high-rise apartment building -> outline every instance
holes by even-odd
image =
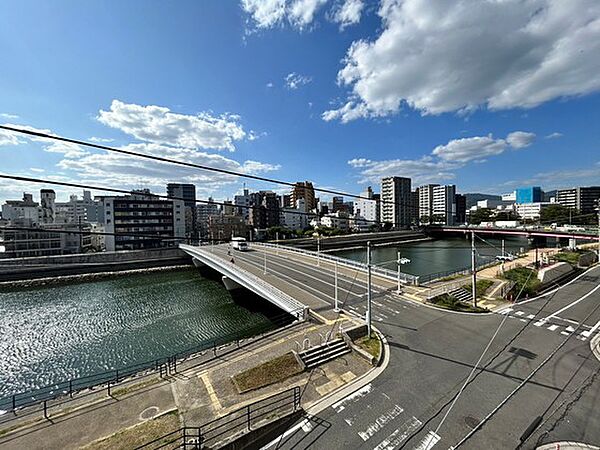
[[[466,196],[461,194],[456,194],[455,197],[456,211],[455,224],[462,224],[466,223]]]
[[[455,220],[456,212],[456,189],[455,185],[444,185],[430,184],[419,187],[419,223],[424,224],[434,223],[438,224],[453,225]]]
[[[583,214],[593,213],[596,209],[600,200],[600,186],[593,186],[589,187],[576,187],[569,189],[557,190],[556,200],[560,205],[577,210]]]
[[[187,237],[196,242],[199,236],[198,218],[197,215],[196,188],[194,184],[186,183],[167,183],[167,196],[180,199],[184,202],[185,214],[185,232]]]
[[[383,224],[387,223],[391,224],[394,229],[400,229],[409,227],[411,223],[411,219],[412,215],[410,210],[411,194],[411,179],[403,177],[386,177],[381,180],[381,190],[380,219]]]
[[[249,218],[249,224],[256,229],[264,229],[279,225],[279,221],[280,217],[279,212],[279,199],[276,193],[269,191],[258,191],[260,192],[251,193],[250,198],[251,210]]]
[[[537,186],[528,187],[520,188],[516,189],[515,194],[516,202],[517,204],[526,203],[534,203],[543,201],[543,192],[541,188]]]
[[[297,200],[304,199],[304,204],[307,212],[316,209],[316,201],[314,188],[312,182],[308,181],[302,182],[296,182],[292,190],[290,200],[290,205],[296,205]]]
[[[419,223],[424,224],[428,224],[432,222],[431,218],[433,215],[433,196],[434,188],[438,187],[438,184],[429,184],[418,187],[418,194],[419,198],[418,203],[418,219]]]
[[[41,206],[40,215],[40,223],[54,223],[55,221],[56,207],[55,203],[56,197],[55,191],[51,189],[43,189],[40,191],[41,195],[40,208]]]
[[[243,217],[245,222],[248,223],[250,214],[250,206],[251,198],[248,189],[244,188],[243,190],[243,194],[234,196],[235,213],[240,216]]]
[[[68,202],[56,202],[56,221],[63,221],[67,223],[81,223],[85,222],[90,223],[102,223],[104,220],[104,216],[101,202],[92,199],[90,191],[83,190],[83,196],[80,200],[77,195],[71,195]]]
[[[374,198],[374,194],[372,188],[369,186],[365,192],[361,193],[361,197],[364,198],[359,198],[354,201],[354,215],[365,219],[370,226],[379,222],[379,217],[380,213],[379,208],[379,201]]]

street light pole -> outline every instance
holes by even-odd
[[[320,266],[320,236],[317,236],[317,266]]]
[[[367,306],[366,317],[368,336],[370,339],[371,335],[371,299],[372,301],[371,294],[371,244],[369,240],[367,243]]]
[[[475,236],[474,232],[471,232],[471,238],[472,256],[471,260],[472,264],[472,295],[473,307],[475,308],[477,307],[477,303],[476,280],[476,257],[475,240]]]
[[[338,264],[336,259],[335,263],[334,276],[334,283],[335,287],[334,300],[335,301],[334,305],[334,309],[335,313],[340,311],[338,304]]]
[[[401,252],[399,251],[398,250],[397,255],[398,272],[397,277],[397,293],[400,294],[401,292]]]
[[[263,247],[264,263],[264,274],[267,274],[267,251],[266,247]]]

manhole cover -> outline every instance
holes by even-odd
[[[478,425],[480,421],[474,417],[470,416],[465,416],[464,420],[467,426],[468,426],[473,429],[474,428]]]
[[[152,406],[150,407],[145,409],[140,415],[140,419],[145,420],[151,419],[152,418],[158,414],[159,410],[160,409],[156,406]]]

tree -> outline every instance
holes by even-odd
[[[515,212],[511,210],[506,210],[508,211],[501,211],[497,213],[495,218],[496,220],[505,221],[513,221],[518,219],[518,218]]]
[[[547,224],[553,223],[562,224],[569,223],[570,216],[569,218],[570,213],[569,208],[558,204],[554,204],[542,209],[540,213],[540,222]],[[572,216],[576,216],[578,212],[574,211],[570,211]]]
[[[469,224],[479,225],[481,222],[485,222],[490,221],[493,213],[491,209],[485,208],[481,208],[471,212],[468,219]]]

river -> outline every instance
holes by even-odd
[[[63,284],[52,286],[15,289],[0,288],[0,398],[74,378],[165,357],[223,335],[244,335],[244,330],[261,325],[269,326],[270,322],[266,315],[251,311],[236,303],[220,281],[203,277],[196,269],[137,273],[95,281]]]
[[[395,246],[386,246],[372,247],[372,263],[397,271],[397,255],[399,250],[402,258],[408,258],[410,262],[403,264],[401,270],[410,274],[420,276],[463,269],[471,266],[471,241],[463,238],[451,238],[440,240],[431,240],[406,243]],[[478,265],[491,261],[501,254],[502,241],[497,239],[485,239],[485,241],[477,239],[476,243],[477,261]],[[366,262],[366,249],[355,249],[341,250],[332,253],[338,256],[362,262]],[[505,252],[515,252],[529,248],[526,238],[513,238],[505,240]]]

